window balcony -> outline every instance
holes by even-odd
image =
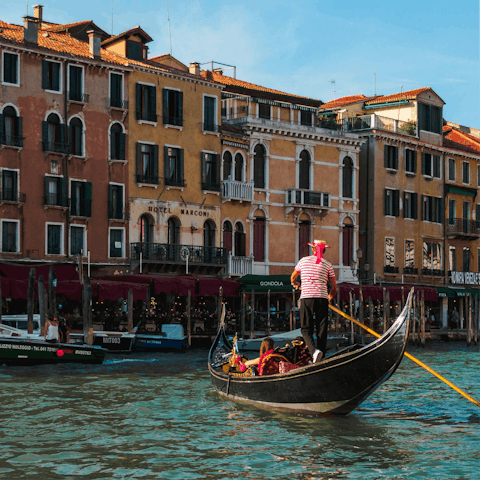
[[[328,209],[330,206],[330,193],[303,189],[286,189],[286,196],[285,205],[291,207],[308,207],[318,209]]]
[[[394,266],[384,266],[384,273],[387,274],[398,274],[399,272],[399,268]]]
[[[423,268],[422,271],[422,275],[425,276],[432,276],[441,277],[445,276],[445,271],[443,270],[437,269],[433,269]]]
[[[418,268],[410,267],[404,267],[403,273],[405,274],[403,275],[418,275]]]
[[[71,102],[85,104],[89,103],[89,95],[84,93],[73,91],[69,91],[68,94],[68,100]]]
[[[202,189],[203,191],[207,191],[220,192],[220,184],[211,182],[202,182]]]
[[[68,198],[65,196],[61,195],[54,193],[56,194],[49,194],[43,197],[43,205],[46,206],[68,207]]]
[[[165,116],[163,118],[163,124],[165,125],[169,125],[181,127],[183,126],[183,118],[179,117],[175,117]]]
[[[63,154],[68,154],[69,152],[69,145],[65,143],[53,142],[44,142],[46,141],[42,142],[43,150],[45,152]]]
[[[204,122],[203,125],[203,131],[206,132],[219,133],[220,131],[220,126],[210,122]]]
[[[358,131],[375,129],[380,130],[384,130],[410,136],[417,136],[417,126],[416,122],[407,122],[377,115],[375,113],[370,115],[365,115],[356,117],[352,117],[339,121],[341,129],[346,132],[358,132]]]
[[[165,177],[165,186],[174,187],[179,187],[183,188],[186,187],[186,183],[184,179],[176,178],[169,178]]]
[[[253,267],[254,259],[253,254],[247,257],[237,256],[233,256],[231,252],[228,252],[228,258],[227,269],[226,273],[231,276],[241,276],[251,274],[253,274]]]
[[[137,184],[145,184],[158,185],[159,181],[158,177],[153,176],[149,175],[140,175],[136,174],[136,180]]]
[[[468,239],[475,239],[480,237],[480,221],[460,218],[448,218],[446,228],[447,226],[447,236],[452,237],[458,237]]]
[[[156,113],[145,111],[140,110],[136,110],[136,117],[137,121],[146,121],[156,123],[158,120],[158,116]]]
[[[222,197],[226,200],[231,200],[246,201],[251,202],[254,198],[254,182],[248,182],[250,183],[245,182],[232,180],[230,178],[227,180],[222,180]]]
[[[26,199],[26,194],[24,193],[17,192],[16,189],[12,189],[4,188],[1,193],[1,201],[3,202],[20,204],[25,203]]]
[[[106,101],[107,107],[108,108],[112,108],[122,110],[128,110],[129,106],[129,101],[127,100],[123,100],[118,98],[112,97],[107,97]]]
[[[23,148],[23,143],[24,137],[18,136],[4,135],[0,135],[0,145],[10,147]]]
[[[130,243],[130,258],[133,260],[140,260],[140,253],[143,262],[166,263],[180,264],[185,265],[186,263],[194,265],[216,265],[225,266],[227,263],[227,249],[218,247],[212,247],[172,244],[148,243],[144,242]]]

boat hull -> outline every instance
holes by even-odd
[[[105,350],[100,348],[85,345],[65,344],[55,344],[42,341],[8,338],[0,338],[0,364],[13,365],[35,365],[48,364],[71,363],[98,364],[103,363],[105,356]]]
[[[187,345],[186,338],[175,339],[171,339],[157,335],[147,335],[137,334],[133,345],[133,349],[137,351],[150,351],[173,350],[181,350],[185,349]]]
[[[228,351],[228,341],[222,328],[209,354],[209,369],[213,386],[221,396],[237,403],[249,404],[265,410],[312,415],[346,415],[357,407],[396,371],[402,359],[406,345],[409,320],[407,307],[410,303],[411,294],[399,318],[385,334],[374,342],[356,349],[348,348],[333,355],[318,363],[292,370],[287,373],[268,376],[238,376],[226,373],[218,366],[219,353],[218,346],[225,345],[223,352]]]
[[[117,353],[128,353],[132,351],[135,335],[126,333],[116,333],[94,332],[93,345],[104,348],[110,352]],[[70,343],[75,344],[84,342],[84,334],[70,334]]]

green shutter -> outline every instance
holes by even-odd
[[[396,217],[400,216],[399,215],[399,190],[393,190],[393,215]]]
[[[3,114],[0,114],[0,144],[4,144],[6,142],[5,135],[4,116]]]
[[[136,103],[135,107],[136,111],[136,119],[141,121],[142,117],[142,105],[141,101],[142,97],[141,85],[137,83],[135,86],[136,88]]]
[[[411,195],[412,211],[412,215],[413,219],[417,219],[418,217],[418,194],[416,193],[412,193]]]
[[[48,123],[47,121],[43,121],[42,124],[42,141],[43,151],[47,150],[48,136]]]
[[[388,198],[387,193],[388,189],[384,189],[384,214],[385,216],[388,215]]]
[[[154,184],[158,184],[159,171],[158,172],[159,152],[159,146],[157,145],[153,145],[152,152],[153,150],[153,161],[152,170],[153,182]]]
[[[178,181],[182,187],[183,185],[184,187],[184,150],[180,148],[179,153],[178,172]]]
[[[91,217],[92,197],[92,183],[90,182],[85,182],[83,187],[84,193],[84,216]]]
[[[153,86],[148,88],[150,88],[150,111],[151,117],[148,119],[152,121],[157,121],[156,114],[156,87]]]
[[[44,205],[48,205],[49,203],[49,178],[50,177],[46,176],[44,178],[44,188],[45,198]]]
[[[178,101],[177,102],[177,125],[182,126],[183,124],[183,92],[178,92],[177,97]]]
[[[60,148],[63,149],[65,145],[66,148],[65,135],[65,130],[67,129],[67,125],[63,124],[60,124],[59,127],[59,138]],[[64,152],[66,152],[66,150],[61,150]]]
[[[17,136],[19,137],[20,141],[20,146],[23,146],[23,139],[22,141],[23,135],[23,118],[21,117],[17,117]],[[0,132],[4,130],[1,129],[1,123],[0,126]]]
[[[64,206],[68,206],[68,201],[67,194],[68,196],[67,184],[67,180],[64,178],[60,178],[58,184],[58,195],[60,196],[59,205]]]
[[[141,144],[137,142],[136,147],[136,175],[138,176],[136,177],[141,176],[143,172],[142,171],[141,150]],[[137,184],[139,181],[139,179],[137,178]]]
[[[170,177],[170,171],[168,157],[168,147],[166,146],[164,146],[164,172],[165,184],[167,184],[168,180]]]
[[[60,64],[58,63],[53,63],[52,66],[52,90],[59,91],[60,91]]]
[[[417,152],[415,149],[413,152],[413,172],[416,173],[417,169]]]
[[[425,202],[425,196],[423,195],[421,195],[421,202],[420,206],[421,212],[421,220],[424,221],[425,219],[425,210],[424,206]]]
[[[123,219],[123,206],[124,190],[123,186],[117,186],[117,193],[116,214],[116,218],[119,219]]]
[[[387,168],[388,168],[388,145],[384,145],[384,167]]]
[[[213,183],[219,186],[220,186],[221,178],[221,163],[219,154],[215,154],[214,156],[215,166],[215,179]]]
[[[109,219],[114,218],[114,214],[113,195],[113,185],[109,184],[108,187],[108,217]]]
[[[201,181],[202,183],[206,183],[206,169],[205,160],[205,156],[204,152],[202,152],[200,153],[201,159],[201,163],[200,161],[201,169]]]
[[[425,154],[423,151],[421,154],[421,174],[424,175],[425,175]]]
[[[398,147],[394,147],[394,169],[398,170]]]
[[[169,90],[164,88],[162,94],[162,101],[163,101],[162,105],[163,111],[162,109],[163,115],[163,124],[168,124],[168,104]]]
[[[118,154],[119,156],[119,160],[125,160],[126,148],[126,134],[125,134],[121,132],[119,134],[119,150]]]
[[[48,74],[48,64],[51,63],[43,59],[42,64],[42,89],[49,89]]]

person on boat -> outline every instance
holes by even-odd
[[[301,289],[300,306],[301,332],[307,346],[312,355],[313,364],[320,361],[326,355],[328,304],[334,297],[337,290],[335,273],[332,266],[323,256],[324,250],[329,247],[325,241],[315,240],[313,244],[309,244],[313,250],[313,254],[300,259],[291,275],[291,282],[295,289],[300,289],[299,275],[302,282]],[[313,335],[316,329],[317,343],[316,348]]]
[[[243,364],[247,368],[251,366],[258,366],[266,355],[273,353],[275,347],[274,342],[270,337],[263,338],[260,348],[259,356],[255,359],[245,361]]]
[[[61,341],[63,343],[69,343],[69,330],[67,325],[66,324],[65,319],[61,318],[59,324],[59,329]]]
[[[59,343],[59,324],[57,316],[51,316],[45,324],[45,332],[44,337],[46,342],[53,343]]]

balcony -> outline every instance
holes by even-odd
[[[219,183],[211,182],[202,182],[202,189],[203,191],[220,192],[220,185]]]
[[[164,182],[165,180],[165,186],[170,187],[176,187],[183,188],[187,185],[184,179],[182,178],[171,178],[165,177]]]
[[[85,104],[89,103],[89,95],[87,94],[75,91],[69,91],[68,94],[68,100],[71,102]]]
[[[206,132],[219,133],[220,131],[220,126],[213,123],[208,122],[204,122],[203,125],[203,131]]]
[[[66,196],[67,195],[60,195],[56,193],[52,193],[47,195],[43,197],[43,202],[44,206],[68,207],[68,200]]]
[[[410,267],[404,267],[403,273],[405,274],[403,275],[418,275],[418,268]]]
[[[45,152],[62,154],[66,154],[70,153],[69,150],[69,145],[66,143],[43,141],[42,143],[43,151]]]
[[[398,274],[399,272],[399,268],[394,266],[384,266],[384,273],[387,274]]]
[[[17,192],[16,189],[4,188],[1,193],[1,202],[12,203],[20,204],[25,203],[26,199],[26,194],[24,193]]]
[[[447,221],[447,236],[452,237],[462,238],[469,239],[475,239],[480,237],[480,221],[460,218],[449,218]]]
[[[331,193],[302,189],[286,189],[286,195],[285,204],[287,208],[287,215],[293,208],[310,208],[318,210],[326,209],[330,209],[330,199]]]
[[[263,126],[278,129],[290,130],[294,129],[298,131],[302,131],[316,133],[321,133],[321,129],[338,130],[336,122],[334,126],[333,124],[313,126],[309,125],[300,125],[297,123],[288,122],[262,118],[259,118],[255,116],[248,115],[243,117],[231,118],[223,118],[224,122],[233,126],[241,127],[242,125]]]
[[[422,276],[428,276],[441,277],[445,276],[445,271],[443,270],[437,269],[433,269],[423,268],[422,271]]]
[[[19,136],[5,135],[0,135],[0,145],[10,147],[23,148],[23,143],[24,137]]]
[[[157,113],[140,110],[136,110],[136,117],[137,121],[146,121],[156,123],[158,119],[158,115],[156,114]]]
[[[247,182],[236,181],[229,178],[228,180],[222,180],[222,195],[223,199],[228,200],[248,201],[249,202],[253,201],[254,197],[254,183],[252,182],[247,183]]]
[[[159,182],[158,177],[149,175],[140,175],[136,174],[136,180],[137,184],[145,184],[158,185]]]
[[[163,119],[163,124],[165,125],[169,125],[173,126],[182,127],[183,125],[183,118],[179,117],[164,116]]]
[[[107,97],[106,101],[107,107],[108,108],[112,108],[122,110],[128,110],[129,106],[129,101],[127,100],[123,100],[118,98],[112,97]]]
[[[228,257],[227,269],[226,273],[231,276],[241,276],[251,274],[253,274],[253,265],[254,259],[253,255],[248,256],[250,257],[233,256],[231,252],[229,252]]]
[[[374,114],[355,117],[352,117],[339,121],[342,124],[340,128],[346,132],[355,132],[372,129],[383,130],[410,136],[417,136],[417,126],[416,122],[407,122],[377,115]]]

